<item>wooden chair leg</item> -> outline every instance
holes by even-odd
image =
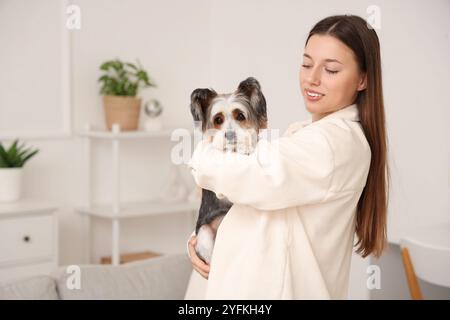
[[[406,274],[408,284],[411,296],[413,300],[423,300],[423,298],[421,290],[415,273],[414,270],[412,262],[410,258],[409,252],[407,248],[401,248],[401,250],[402,258]]]

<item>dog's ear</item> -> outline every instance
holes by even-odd
[[[258,81],[254,77],[249,77],[240,83],[237,90],[236,94],[242,94],[246,96],[250,102],[251,106],[255,111],[257,115],[259,122],[259,128],[267,128],[267,120],[266,101],[264,96],[261,90],[261,87]]]
[[[201,121],[203,130],[205,129],[206,123],[206,114],[207,110],[210,105],[213,98],[217,96],[217,94],[214,90],[205,88],[198,88],[193,91],[191,95],[191,101],[190,108],[194,121]]]

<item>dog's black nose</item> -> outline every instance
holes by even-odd
[[[228,129],[225,133],[225,138],[228,140],[234,140],[236,139],[236,135],[235,131],[229,130]]]

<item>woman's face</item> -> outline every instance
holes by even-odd
[[[360,71],[355,57],[352,50],[336,38],[328,35],[313,35],[308,41],[305,51],[299,77],[301,90],[307,109],[312,115],[312,120],[315,121],[320,119],[329,114],[354,103],[358,92],[365,89],[366,85],[366,78]]]

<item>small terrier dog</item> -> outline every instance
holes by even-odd
[[[209,139],[213,146],[220,150],[250,154],[256,146],[260,129],[267,129],[266,101],[259,83],[255,78],[250,77],[240,83],[235,92],[228,94],[218,94],[213,89],[199,88],[192,91],[190,108],[194,121],[200,124],[204,139]],[[233,204],[225,198],[218,199],[216,194],[210,190],[202,189],[202,199],[195,231],[197,236],[196,253],[206,263],[210,263],[217,230],[223,218]]]

